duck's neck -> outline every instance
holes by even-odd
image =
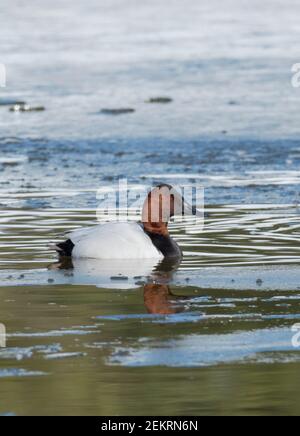
[[[168,225],[168,223],[159,223],[143,222],[143,225],[146,232],[153,234],[164,236],[169,236]]]

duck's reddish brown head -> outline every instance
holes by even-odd
[[[175,215],[176,207],[183,207],[183,198],[176,192],[172,186],[166,184],[162,184],[153,189],[148,195],[143,207],[142,220],[145,230],[150,233],[166,236],[169,234],[168,229],[168,221]]]

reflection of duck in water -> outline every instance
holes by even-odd
[[[99,286],[112,289],[130,289],[143,287],[144,297],[144,303],[148,312],[152,314],[165,315],[179,313],[184,311],[184,306],[178,304],[178,300],[184,300],[189,297],[174,295],[171,291],[169,284],[181,263],[181,259],[165,259],[156,265],[146,260],[142,262],[127,262],[91,260],[74,259],[65,257],[48,268],[54,272],[63,272],[72,271],[72,276],[67,276],[74,284],[83,284],[92,283]]]
[[[53,246],[59,255],[76,258],[113,259],[148,259],[181,258],[182,252],[178,245],[169,235],[168,226],[169,220],[176,215],[197,214],[197,210],[186,204],[184,198],[174,189],[170,185],[163,184],[155,188],[148,196],[145,201],[142,212],[142,221],[139,223],[119,222],[103,224],[88,228],[76,230],[68,234],[68,240]]]
[[[173,278],[173,274],[177,271],[181,263],[181,260],[171,259],[165,259],[154,269],[152,276],[156,283],[148,283],[144,285],[144,304],[149,313],[160,315],[166,315],[179,313],[184,311],[184,306],[178,304],[178,300],[186,299],[186,297],[178,296],[174,295],[171,290],[169,284]]]
[[[147,309],[149,313],[153,314],[166,315],[178,313],[183,311],[185,307],[181,306],[175,305],[176,298],[180,298],[182,297],[177,297],[171,292],[170,287],[166,285],[152,284],[146,284],[144,287],[144,302]]]
[[[146,283],[160,283],[164,284],[169,282],[181,263],[181,259],[164,259],[160,261],[153,259],[121,260],[77,259],[69,257],[61,257],[59,261],[49,266],[50,275],[49,279],[54,279],[56,283],[60,282],[64,283],[80,285],[93,285],[99,287],[110,289],[135,289]]]

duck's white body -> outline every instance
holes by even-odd
[[[164,257],[153,244],[149,236],[144,231],[143,226],[137,223],[117,222],[98,225],[90,228],[80,229],[73,231],[67,235],[74,245],[72,256],[76,258],[109,259],[161,259]]]

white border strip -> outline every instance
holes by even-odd
[[[5,325],[0,323],[0,348],[2,348],[6,347],[6,329]]]
[[[6,71],[6,66],[4,64],[0,63],[0,89],[2,86],[2,88],[6,87],[6,76],[7,78]]]

